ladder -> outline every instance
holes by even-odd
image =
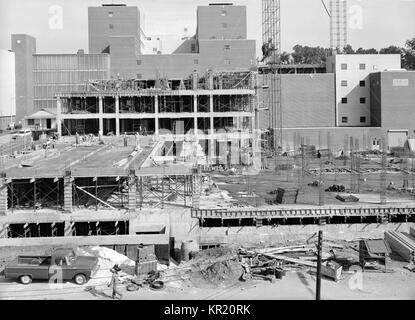
[[[138,132],[141,133],[140,130],[140,120],[138,119],[134,119],[133,122],[133,131],[134,133]]]

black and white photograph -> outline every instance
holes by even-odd
[[[236,316],[247,319],[263,319],[275,300],[365,301],[415,300],[415,0],[137,0],[0,0],[0,304],[15,301],[55,303],[62,300],[106,304],[140,303],[138,310],[152,310],[155,319],[195,319]],[[123,308],[116,315],[124,317]]]

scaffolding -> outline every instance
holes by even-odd
[[[329,4],[330,18],[330,46],[333,51],[342,52],[347,44],[347,0],[330,0]]]

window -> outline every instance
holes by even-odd
[[[365,87],[366,85],[365,81],[363,80],[364,81],[360,81],[360,87]]]
[[[224,62],[225,65],[230,65],[231,64],[231,60],[229,59],[225,59]]]
[[[108,15],[111,19],[113,16],[113,12],[108,12]]]
[[[137,60],[137,65],[141,65],[142,63],[142,61],[141,60]]]
[[[196,52],[196,45],[197,44],[193,43],[191,45],[191,52],[194,53]]]
[[[34,119],[28,119],[28,124],[29,126],[33,126],[34,124]]]
[[[224,45],[224,51],[228,51],[232,48],[231,47],[230,45]]]
[[[343,87],[347,87],[348,83],[347,80],[342,80],[341,83],[342,88]]]
[[[221,12],[221,16],[226,16],[227,15],[227,11],[223,9]]]
[[[228,24],[226,23],[222,23],[222,27],[225,28],[229,27],[228,26]]]
[[[347,64],[341,64],[341,70],[347,70]]]
[[[114,29],[114,25],[113,24],[109,24],[109,29],[113,30]]]
[[[342,123],[348,123],[348,117],[342,117]]]
[[[142,74],[137,74],[136,80],[137,79],[142,79]]]
[[[341,104],[347,104],[348,102],[348,98],[342,98],[341,102],[343,103]]]
[[[194,63],[195,65],[199,64],[199,60],[198,59],[194,59]]]
[[[360,117],[360,123],[366,123],[366,117]]]
[[[360,64],[359,67],[360,70],[366,70],[366,64]]]
[[[366,98],[365,97],[361,97],[360,99],[360,103],[363,104],[367,103],[366,102]]]

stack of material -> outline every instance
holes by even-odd
[[[299,190],[295,188],[279,188],[278,187],[277,192],[276,202],[280,204],[296,204]]]
[[[358,202],[359,200],[360,199],[355,196],[348,194],[340,194],[336,196],[336,200],[337,199],[343,202]]]
[[[410,227],[410,235],[413,237],[415,237],[415,228],[414,227]]]
[[[385,234],[385,239],[388,243],[394,253],[398,254],[401,257],[407,262],[415,262],[415,241],[410,238],[402,233],[394,231],[386,231]]]
[[[155,253],[155,249],[154,245],[150,245],[146,246],[140,245],[137,250],[137,256],[135,272],[136,275],[145,275],[151,272],[156,272],[157,270],[157,259]]]

